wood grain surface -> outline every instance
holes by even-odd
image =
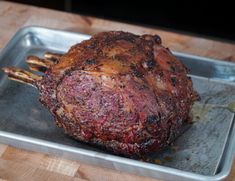
[[[110,30],[118,30],[129,31],[138,34],[150,33],[151,34],[159,34],[163,40],[163,44],[173,50],[229,61],[235,61],[235,45],[227,42],[223,42],[171,32],[166,31],[154,28],[150,28],[138,26],[88,17],[67,13],[41,8],[0,1],[0,48],[3,48],[15,33],[22,27],[31,25],[35,25],[53,28],[70,31],[79,32],[92,35],[98,32]],[[68,160],[39,153],[27,151],[11,147],[11,146],[0,144],[0,179],[5,180],[77,180],[118,181],[140,181],[155,180],[150,178],[149,178],[103,168],[85,164],[75,161]],[[230,175],[226,180],[229,181],[235,180],[235,163]]]

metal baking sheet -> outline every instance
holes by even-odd
[[[167,180],[221,180],[228,176],[233,161],[235,140],[234,114],[225,109],[219,108],[209,108],[207,104],[223,105],[235,100],[235,64],[176,52],[173,53],[190,68],[195,89],[200,93],[201,101],[194,106],[193,111],[193,119],[194,123],[180,136],[176,139],[174,143],[162,152],[150,154],[140,160],[136,160],[117,156],[89,145],[79,142],[64,134],[62,130],[56,127],[52,117],[46,109],[39,103],[37,90],[28,86],[13,81],[9,81],[1,71],[0,76],[0,142],[14,146],[35,151],[56,155],[122,171],[126,171],[144,176]],[[49,51],[61,53],[67,51],[70,46],[90,37],[77,33],[67,32],[39,27],[27,27],[18,31],[8,44],[0,53],[0,67],[13,66],[27,68],[25,61],[26,56],[31,55],[42,56],[44,52]]]

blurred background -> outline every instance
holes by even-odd
[[[235,18],[234,11],[235,7],[232,2],[222,1],[201,1],[197,0],[189,1],[169,0],[155,1],[155,3],[149,0],[137,1],[120,1],[112,0],[114,1],[100,0],[58,0],[54,1],[44,0],[12,0],[10,1],[21,3],[69,12],[97,17],[124,22],[152,27],[154,27],[191,34],[199,36],[204,36],[215,39],[219,39],[235,42]]]

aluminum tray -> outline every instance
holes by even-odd
[[[232,164],[234,153],[233,154],[235,139],[234,114],[225,109],[217,108],[210,109],[202,103],[207,103],[220,105],[228,103],[235,99],[235,64],[215,60],[181,53],[174,52],[191,70],[195,89],[200,93],[201,99],[199,106],[193,107],[194,119],[194,123],[167,149],[162,152],[149,155],[143,161],[125,158],[111,154],[99,149],[77,141],[65,135],[62,130],[56,127],[52,117],[48,112],[38,101],[38,94],[36,90],[28,86],[13,81],[9,81],[1,71],[0,76],[0,142],[22,148],[49,154],[53,154],[80,161],[122,171],[126,171],[144,176],[167,180],[222,180],[229,174]],[[89,36],[76,33],[61,31],[38,27],[26,27],[17,32],[16,34],[2,51],[0,55],[0,67],[11,66],[26,68],[24,60],[29,54],[40,56],[46,51],[63,52],[67,51],[70,46],[83,40],[89,38]]]

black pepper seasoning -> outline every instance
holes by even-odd
[[[91,65],[95,65],[96,64],[96,60],[94,59],[87,59],[85,62],[86,64]]]
[[[156,65],[156,63],[154,59],[150,59],[146,61],[146,62],[148,69],[149,70],[155,69],[154,68]]]
[[[175,77],[172,77],[171,80],[173,86],[176,86],[176,83],[177,81]]]
[[[158,115],[149,115],[147,118],[147,122],[151,124],[154,124],[160,121],[160,120]]]

